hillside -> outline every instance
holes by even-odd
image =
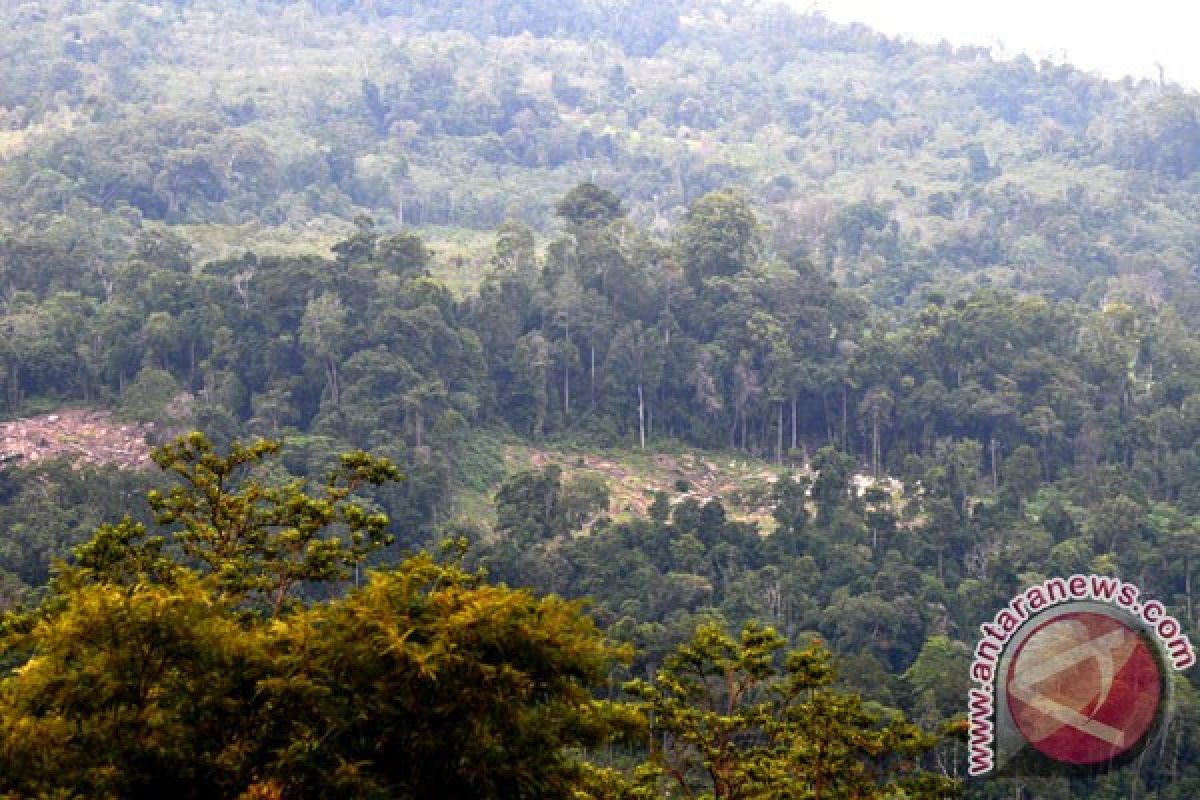
[[[1013,286],[1098,302],[1114,292],[1152,299],[1194,289],[1196,172],[1200,165],[1198,99],[1177,87],[1107,82],[1058,64],[995,60],[982,48],[926,48],[761,2],[568,3],[444,4],[413,2],[334,4],[195,2],[78,4],[58,1],[10,7],[0,46],[6,81],[0,101],[0,183],[10,200],[0,214],[9,232],[8,270],[21,248],[49,248],[67,260],[122,262],[139,230],[169,226],[195,245],[200,260],[244,252],[321,252],[350,232],[354,215],[370,214],[385,231],[414,225],[439,245],[438,268],[465,286],[478,281],[479,236],[513,217],[546,234],[558,229],[552,206],[571,186],[588,177],[621,195],[635,220],[661,233],[707,191],[736,184],[752,195],[780,253],[802,248],[846,285],[867,285],[882,307],[906,303],[933,284],[957,292],[970,285]],[[31,224],[42,233],[25,243]]]
[[[492,622],[436,623],[430,652],[458,653],[436,637],[459,633],[499,659],[479,674],[508,676],[509,634],[581,645],[588,685],[564,687],[566,728],[596,695],[617,700],[623,680],[653,676],[695,635],[732,653],[727,633],[796,648],[829,685],[882,717],[901,712],[938,737],[913,742],[913,764],[880,747],[841,766],[900,762],[936,773],[929,796],[1181,799],[1200,795],[1200,694],[1193,674],[1179,676],[1153,757],[1109,774],[964,785],[963,698],[978,627],[1021,590],[1053,576],[1089,572],[1135,582],[1195,636],[1200,494],[1200,96],[1171,85],[1105,81],[1060,64],[997,60],[981,48],[925,47],[749,0],[473,0],[77,2],[0,3],[0,362],[0,458],[0,528],[0,656],[0,714],[17,732],[0,734],[0,752],[20,762],[22,726],[44,725],[61,745],[17,792],[125,797],[141,791],[137,742],[122,775],[70,747],[54,702],[9,703],[8,686],[56,692],[57,674],[27,668],[29,636],[88,681],[73,648],[82,630],[126,630],[109,602],[158,624],[145,602],[180,611],[178,684],[142,696],[188,718],[189,652],[208,665],[197,681],[236,679],[249,710],[227,750],[202,726],[161,769],[159,790],[208,758],[230,787],[205,794],[348,796],[339,780],[389,793],[371,743],[402,742],[389,764],[443,778],[424,745],[459,743],[444,718],[419,735],[355,727],[332,753],[308,737],[350,714],[320,680],[291,682],[294,648],[322,638],[321,675],[399,674],[372,659],[412,643],[397,621],[434,597],[520,616],[494,640]],[[539,744],[545,725],[518,725],[566,796],[592,797],[581,776],[631,782],[654,742],[565,750]],[[524,765],[507,757],[462,774],[486,783]],[[303,720],[259,706],[261,676],[286,707],[307,709]],[[147,437],[164,440],[166,471],[113,469],[147,464]],[[492,750],[499,710],[461,739]],[[548,638],[522,614],[565,608]],[[209,725],[220,734],[232,708],[214,688]],[[95,742],[125,746],[99,705]],[[536,646],[553,683],[575,668]],[[426,654],[413,651],[412,681],[428,679]],[[427,705],[415,688],[395,719]]]

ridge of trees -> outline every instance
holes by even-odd
[[[1197,246],[1186,222],[1196,214],[1195,177],[1200,166],[1198,96],[1168,81],[1110,82],[1052,61],[997,60],[987,48],[918,45],[777,4],[681,0],[470,3],[381,2],[239,3],[216,0],[162,4],[56,1],[2,11],[0,62],[7,79],[0,91],[0,229],[18,252],[35,252],[47,264],[93,263],[110,271],[135,252],[138,234],[165,225],[224,258],[247,241],[315,252],[352,229],[352,219],[365,213],[394,226],[419,225],[455,241],[464,230],[489,231],[514,215],[542,234],[556,230],[555,203],[583,176],[591,174],[623,198],[632,220],[657,229],[679,223],[696,199],[729,185],[742,186],[773,226],[846,285],[867,286],[875,303],[919,309],[926,290],[997,286],[1036,290],[1095,303],[1115,287],[1151,297],[1192,285]],[[235,50],[211,46],[232,30],[245,45]]]

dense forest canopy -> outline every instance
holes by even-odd
[[[621,798],[699,789],[699,763],[740,780],[783,780],[817,730],[811,714],[835,714],[898,762],[856,751],[836,768],[850,790],[940,792],[965,769],[962,742],[905,728],[896,709],[930,732],[958,730],[976,627],[1020,589],[1053,575],[1092,571],[1132,579],[1195,632],[1194,566],[1200,551],[1200,208],[1200,96],[1173,85],[1105,81],[1062,64],[995,59],[983,48],[925,47],[767,3],[686,0],[541,2],[62,2],[5,5],[0,45],[0,416],[12,420],[66,408],[104,408],[151,428],[160,445],[193,428],[205,433],[158,451],[165,475],[7,458],[0,462],[0,598],[7,609],[4,664],[76,665],[69,632],[126,614],[135,636],[168,636],[205,686],[203,725],[188,727],[160,707],[184,763],[222,765],[211,792],[381,792],[401,781],[416,795],[438,777],[336,767],[384,729],[346,727],[335,751],[311,750],[302,728],[344,716],[349,699],[316,702],[332,672],[382,668],[354,637],[389,635],[374,614],[454,643],[471,632],[389,612],[479,602],[531,653],[557,728],[479,713],[514,745],[463,778],[464,793],[541,797],[502,766],[527,758],[541,792],[623,785]],[[1200,782],[1199,699],[1188,676],[1176,686],[1177,712],[1154,762],[1097,778],[969,785],[970,797],[1193,797]],[[703,686],[684,689],[688,664],[719,665],[753,685],[796,690],[767,710],[733,709],[722,723],[733,738],[773,732],[772,747],[727,752],[684,731]],[[587,458],[598,451],[631,474],[664,455],[722,467],[752,462],[763,476],[723,492],[703,490],[681,475],[624,500]],[[41,711],[73,692],[32,668],[0,680],[0,719],[64,735]],[[66,756],[23,771],[10,788],[36,794],[58,773],[78,792],[135,793],[139,777]],[[220,467],[228,457],[254,492],[202,525],[193,462]],[[285,672],[315,629],[339,631],[312,663],[329,674]],[[246,550],[215,555],[201,546],[213,533],[253,532]],[[601,722],[587,698],[616,699],[626,678],[635,703]],[[347,453],[370,480],[327,485]],[[296,728],[280,725],[262,699],[295,704]],[[224,690],[246,700],[239,725],[225,726]],[[639,740],[638,713],[679,726]],[[486,647],[472,655],[481,675],[507,662]],[[519,678],[488,697],[529,699]],[[453,539],[458,563],[422,554]],[[716,797],[761,796],[715,780]],[[29,755],[15,733],[0,758]],[[577,648],[554,676],[555,648]],[[584,612],[544,594],[591,600]],[[100,714],[86,736],[110,738]],[[215,647],[236,628],[237,653]]]
[[[7,77],[0,93],[0,183],[9,199],[0,218],[17,247],[49,248],[70,261],[119,263],[129,256],[138,230],[171,226],[211,258],[268,246],[273,252],[320,249],[345,236],[355,214],[369,213],[386,230],[422,226],[444,243],[441,267],[466,284],[479,274],[460,260],[478,255],[481,235],[513,217],[540,231],[557,230],[554,204],[583,177],[620,194],[636,222],[662,232],[703,194],[734,184],[746,190],[787,249],[804,249],[846,285],[868,285],[881,305],[916,303],[929,284],[1010,286],[1100,302],[1114,289],[1150,297],[1191,287],[1198,254],[1186,221],[1196,212],[1194,176],[1200,164],[1197,96],[1174,85],[1106,82],[1065,65],[1018,58],[998,62],[983,48],[924,47],[766,2],[579,2],[567,3],[31,3],[14,7],[0,39],[0,61]]]

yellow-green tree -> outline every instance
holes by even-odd
[[[481,583],[480,577],[422,554],[369,576],[364,586],[332,601],[304,604],[291,592],[299,583],[339,581],[369,551],[386,541],[386,521],[352,497],[355,486],[400,478],[390,463],[358,452],[343,457],[340,470],[315,494],[296,481],[272,486],[253,476],[278,446],[264,441],[219,455],[203,437],[195,434],[158,450],[156,461],[181,479],[173,489],[150,497],[165,533],[153,536],[130,522],[103,528],[58,575],[41,607],[5,617],[0,656],[0,796],[118,798],[569,797],[580,773],[579,749],[601,742],[609,730],[609,707],[592,700],[617,655],[575,603]]]
[[[883,798],[955,798],[959,792],[952,780],[921,768],[919,759],[936,741],[896,713],[869,710],[857,695],[837,690],[830,653],[818,642],[782,655],[786,641],[772,629],[750,622],[736,639],[715,623],[701,625],[690,640],[667,659],[652,681],[633,681],[628,686],[650,721],[650,762],[630,796],[708,798],[715,800],[827,800]]]

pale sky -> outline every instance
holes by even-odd
[[[1095,71],[1117,80],[1125,76],[1158,78],[1156,62],[1164,67],[1167,80],[1200,90],[1200,2],[1189,0],[953,0],[789,0],[801,10],[816,8],[837,22],[862,22],[888,35],[901,34],[921,42],[934,43],[944,38],[955,44],[976,44],[1003,48],[1009,56],[1024,52],[1036,61],[1046,57],[1070,63],[1086,71]]]

